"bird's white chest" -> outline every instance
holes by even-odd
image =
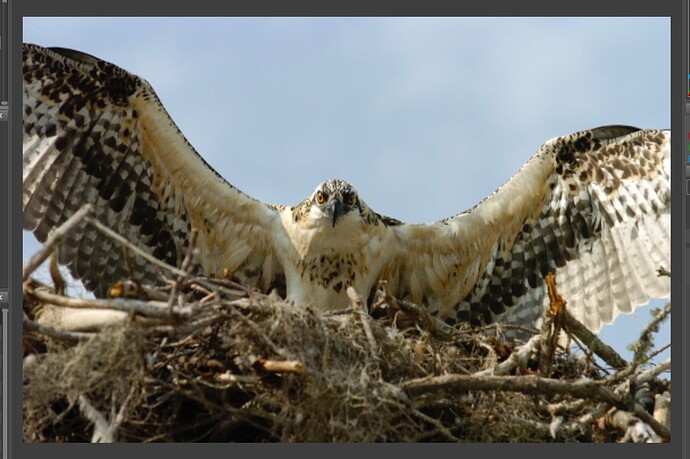
[[[287,264],[289,268],[285,270],[287,285],[287,293],[288,299],[298,304],[315,306],[320,309],[340,309],[348,306],[350,302],[346,294],[347,288],[351,286],[365,299],[375,281],[376,273],[371,268],[371,250],[376,244],[376,235],[370,233],[361,222],[344,220],[334,227],[301,228],[294,224],[289,231],[292,248],[292,262]]]
[[[310,254],[297,262],[297,278],[292,288],[288,288],[289,299],[304,304],[312,303],[321,309],[339,309],[347,306],[349,302],[345,292],[347,288],[351,286],[362,295],[367,294],[370,287],[370,280],[368,275],[366,249],[356,253],[347,252],[341,253],[333,249]]]

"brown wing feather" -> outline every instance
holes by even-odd
[[[531,325],[541,316],[545,300],[544,275],[549,272],[556,273],[560,291],[568,302],[569,310],[594,331],[604,323],[611,322],[620,311],[628,312],[655,297],[668,296],[670,289],[669,279],[657,277],[655,270],[660,266],[669,267],[670,253],[669,227],[670,183],[669,169],[670,132],[615,126],[609,126],[553,139],[543,145],[537,153],[510,181],[474,208],[443,221],[424,225],[402,225],[392,229],[397,232],[400,248],[397,268],[389,273],[394,293],[424,303],[444,317],[482,323],[498,320]]]
[[[40,241],[44,241],[50,230],[63,222],[86,203],[94,204],[96,217],[140,247],[173,265],[178,265],[184,256],[191,227],[199,228],[200,263],[207,273],[220,273],[224,268],[255,281],[278,274],[279,267],[273,255],[271,236],[279,211],[245,195],[221,178],[196,152],[169,117],[152,88],[143,80],[114,65],[80,52],[62,49],[47,49],[33,45],[24,45],[23,71],[24,75],[24,151],[23,196],[24,228],[33,231]],[[91,228],[83,227],[73,233],[60,248],[60,261],[68,265],[73,274],[99,295],[103,295],[111,282],[133,275],[138,281],[159,282],[156,270],[137,256],[135,272],[129,274],[120,247]]]

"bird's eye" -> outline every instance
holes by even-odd
[[[316,199],[318,204],[322,204],[326,201],[326,197],[321,191],[317,192]]]
[[[356,202],[356,197],[354,194],[350,194],[347,198],[347,202],[348,206],[353,206]]]

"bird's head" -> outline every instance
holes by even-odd
[[[309,213],[314,220],[322,221],[334,227],[341,219],[351,217],[356,218],[361,217],[364,204],[359,198],[357,192],[353,186],[346,181],[338,179],[331,179],[319,184],[309,199],[310,208]]]

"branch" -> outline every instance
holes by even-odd
[[[140,314],[144,316],[155,318],[170,319],[171,310],[166,305],[132,299],[98,299],[94,300],[73,298],[57,295],[39,290],[34,290],[27,286],[26,293],[31,296],[42,302],[58,306],[74,308],[108,309]],[[191,317],[192,313],[191,308],[186,308],[174,307],[172,312],[176,317],[185,319]]]
[[[480,371],[473,374],[476,376],[501,376],[510,374],[513,370],[519,366],[526,366],[526,364],[531,355],[539,349],[541,341],[541,335],[534,335],[529,341],[517,349],[503,362],[495,367]]]
[[[174,274],[180,276],[187,276],[186,272],[167,263],[158,259],[152,255],[135,245],[122,236],[101,223],[96,219],[87,217],[88,222],[105,235],[118,242],[129,250],[135,253],[147,261]]]
[[[566,331],[576,337],[593,352],[609,365],[614,368],[619,370],[628,366],[628,362],[619,355],[614,349],[603,342],[593,333],[577,320],[565,309],[563,312],[565,323],[564,327]]]
[[[96,335],[94,333],[74,332],[60,330],[53,327],[41,324],[31,319],[24,312],[23,321],[29,330],[32,330],[50,337],[72,343],[76,343],[87,340]]]
[[[410,396],[442,392],[475,390],[482,391],[508,391],[534,395],[543,394],[563,394],[581,398],[588,398],[592,400],[603,401],[615,406],[628,407],[627,401],[621,396],[590,379],[581,379],[573,381],[564,381],[530,375],[526,376],[484,376],[451,374],[441,376],[421,378],[407,381],[400,385]]]
[[[353,308],[360,318],[370,347],[372,352],[372,355],[378,358],[378,347],[369,322],[371,318],[366,311],[365,305],[353,287],[349,286],[346,291],[347,295],[351,302]]]
[[[71,233],[74,227],[81,223],[84,219],[88,219],[87,215],[93,208],[91,204],[86,204],[69,218],[61,225],[53,229],[50,233],[42,249],[31,257],[29,261],[25,264],[23,271],[23,280],[26,281],[31,273],[43,263],[64,239],[67,235]]]

